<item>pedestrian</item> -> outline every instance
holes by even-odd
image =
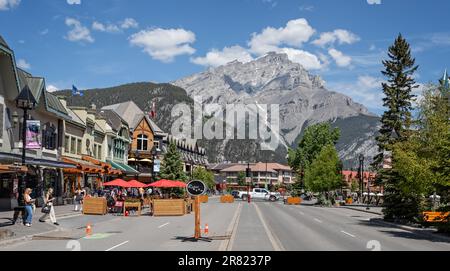
[[[84,197],[83,190],[79,189],[78,188],[75,192],[75,197],[74,201],[75,205],[74,207],[74,211],[78,211],[79,208],[81,212],[82,210],[82,205]]]
[[[27,214],[25,222],[25,226],[30,227],[31,227],[32,223],[33,210],[33,206],[35,202],[35,199],[32,199],[30,195],[32,193],[32,189],[31,188],[27,188],[24,193],[23,199],[24,198],[25,207]]]
[[[48,209],[48,214],[46,211],[44,214],[39,220],[42,223],[46,221],[47,216],[49,216],[51,221],[54,225],[59,226],[59,223],[57,223],[56,218],[54,207],[54,205],[53,188],[49,188],[49,189],[45,195],[44,199],[44,203],[45,203]]]

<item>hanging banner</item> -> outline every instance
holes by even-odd
[[[158,173],[160,172],[161,161],[156,159],[154,161],[154,165],[153,172]]]
[[[31,120],[27,120],[26,123],[26,149],[41,149],[42,145],[41,134],[41,128],[40,121]]]

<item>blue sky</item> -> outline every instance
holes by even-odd
[[[73,83],[79,88],[104,87],[139,81],[168,82],[203,70],[208,66],[218,66],[236,58],[246,62],[269,51],[287,52],[291,60],[301,63],[313,73],[322,76],[330,89],[344,93],[367,106],[372,112],[381,113],[381,62],[386,56],[386,50],[400,31],[410,41],[419,69],[417,79],[421,84],[438,81],[446,67],[450,67],[450,32],[448,21],[450,1],[444,0],[425,1],[411,0],[316,0],[312,1],[266,0],[193,0],[189,1],[173,0],[158,1],[136,0],[0,0],[0,32],[15,52],[16,58],[21,67],[36,75],[45,77],[49,89],[70,88]]]

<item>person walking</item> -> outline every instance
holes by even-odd
[[[33,206],[35,202],[35,199],[32,199],[30,195],[32,193],[32,189],[31,188],[27,188],[24,193],[23,199],[24,198],[25,207],[27,214],[25,222],[25,226],[30,227],[31,227],[32,223],[33,210]]]
[[[81,213],[82,209],[82,206],[85,193],[83,190],[79,189],[78,188],[75,192],[75,198],[74,200],[75,204],[74,211],[78,211],[79,208]]]
[[[53,194],[53,188],[49,188],[49,189],[45,195],[44,202],[46,205],[48,209],[48,213],[44,213],[44,215],[38,220],[42,223],[46,221],[47,216],[49,216],[51,221],[54,225],[59,226],[59,223],[57,223],[56,218],[54,207],[54,202],[53,204],[54,199]]]

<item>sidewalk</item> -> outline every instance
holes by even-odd
[[[45,233],[53,231],[58,230],[58,227],[52,224],[48,218],[47,223],[43,223],[39,222],[39,218],[43,215],[38,207],[33,215],[33,221],[31,227],[27,227],[18,221],[15,225],[12,225],[12,220],[14,211],[6,211],[0,212],[0,247],[1,244],[10,240],[25,239],[29,238],[34,235],[39,234]],[[64,205],[62,206],[55,206],[55,211],[57,220],[64,218],[81,215],[81,212],[73,212],[74,205]]]

